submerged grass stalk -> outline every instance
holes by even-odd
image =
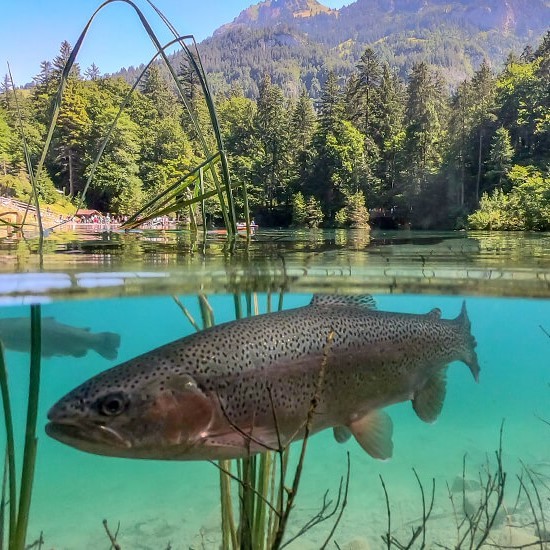
[[[17,516],[16,474],[15,467],[15,451],[13,423],[8,383],[8,375],[5,363],[3,345],[0,340],[0,386],[1,390],[4,414],[4,419],[6,431],[6,456],[8,476],[9,498],[9,527],[8,531],[9,541],[8,548],[15,548],[15,536]]]
[[[21,480],[19,506],[15,543],[15,550],[24,549],[28,524],[36,459],[37,443],[36,430],[40,381],[41,355],[41,310],[40,305],[32,305],[31,310],[31,350],[30,373],[25,442]]]
[[[8,546],[10,550],[24,550],[25,548],[35,468],[37,443],[36,432],[40,379],[41,357],[41,310],[39,305],[32,305],[31,310],[31,351],[29,385],[25,439],[21,479],[18,499],[17,492],[15,461],[15,445],[12,416],[7,373],[2,345],[0,342],[0,388],[2,396],[6,434],[6,449],[7,475],[9,490],[9,525]]]

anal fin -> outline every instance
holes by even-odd
[[[420,419],[426,422],[431,423],[435,421],[439,415],[442,409],[446,393],[446,367],[432,375],[421,389],[416,392],[412,401],[414,410]]]
[[[391,458],[393,451],[392,432],[393,434],[393,424],[390,417],[384,412],[379,410],[375,410],[353,422],[349,426],[350,430],[358,442],[365,451],[374,458],[381,459],[387,459]]]

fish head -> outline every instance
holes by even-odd
[[[92,378],[63,397],[49,410],[46,431],[51,437],[80,450],[96,454],[132,458],[157,458],[184,459],[193,447],[199,445],[206,436],[215,416],[215,400],[204,393],[190,374],[161,371],[136,374],[131,376],[124,372],[115,373],[122,365]]]

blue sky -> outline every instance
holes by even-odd
[[[7,0],[3,5],[0,20],[0,80],[7,72],[8,61],[17,86],[30,82],[39,71],[40,61],[51,60],[58,54],[61,41],[67,40],[73,45],[93,12],[101,4],[100,0]],[[114,72],[120,68],[148,62],[155,51],[132,8],[123,2],[115,2],[101,11],[92,25],[77,60],[84,71],[94,61],[102,73]],[[255,2],[254,0],[156,0],[156,5],[168,18],[181,34],[194,34],[199,41],[211,35],[214,30],[223,24],[232,20],[244,9]],[[162,44],[168,42],[171,37],[162,27],[145,0],[135,0],[159,36]],[[351,0],[321,0],[323,4],[335,8],[351,3]]]

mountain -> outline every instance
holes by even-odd
[[[339,15],[337,10],[333,10],[323,5],[316,0],[268,0],[252,6],[242,12],[233,22],[223,26],[218,29],[215,34],[220,34],[234,28],[242,26],[248,28],[270,26],[282,23],[289,23],[300,19],[302,23],[307,19],[321,15],[335,18]]]
[[[543,0],[358,0],[338,10],[331,10],[315,0],[266,0],[245,10],[231,23],[225,25],[216,31],[216,35],[238,27],[257,28],[271,27],[276,24],[293,22],[299,30],[310,31],[315,40],[325,41],[334,45],[339,42],[338,36],[345,33],[350,38],[355,34],[359,38],[370,39],[374,36],[382,37],[397,30],[419,29],[436,24],[462,24],[471,25],[482,31],[497,31],[526,37],[532,32],[539,34],[545,30],[550,20],[550,1]]]
[[[414,62],[424,61],[438,68],[451,88],[471,76],[485,59],[498,71],[511,51],[519,56],[527,45],[535,48],[550,25],[550,0],[358,0],[338,10],[328,8],[316,0],[265,0],[241,12],[235,20],[221,27],[200,45],[201,54],[214,91],[225,92],[237,85],[248,95],[256,96],[259,79],[266,73],[291,96],[297,95],[304,84],[312,97],[317,97],[329,70],[334,70],[342,79],[350,74],[367,46],[372,47],[382,60],[388,62],[405,79]]]

